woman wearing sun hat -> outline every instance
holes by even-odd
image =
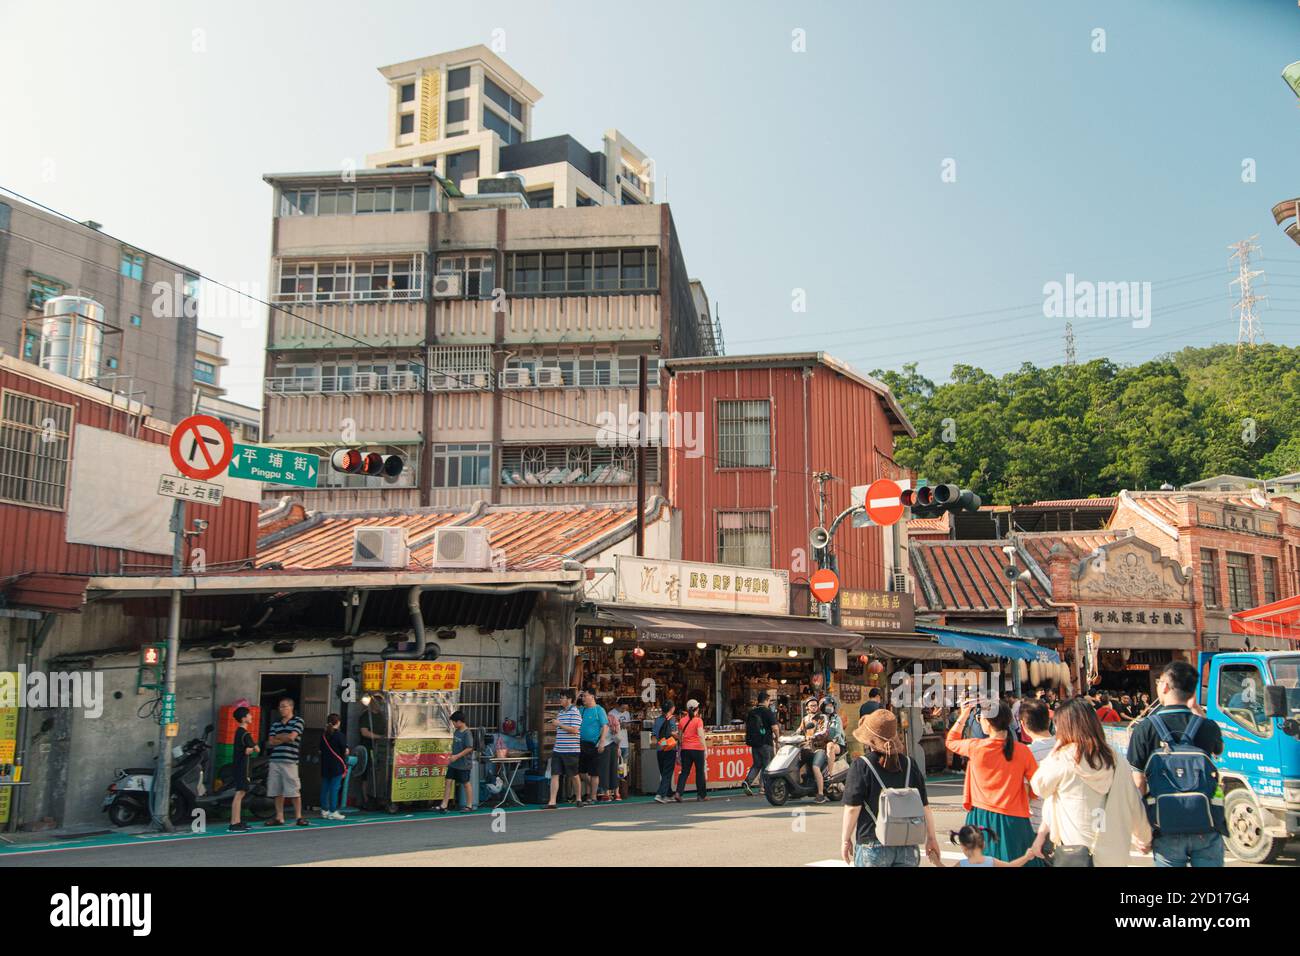
[[[864,745],[864,754],[853,761],[849,771],[844,798],[841,857],[845,862],[858,867],[898,867],[919,866],[920,856],[917,846],[884,846],[877,840],[875,827],[883,789],[910,788],[917,790],[925,807],[926,829],[926,852],[932,863],[942,865],[933,813],[928,804],[924,772],[906,753],[906,747],[900,734],[896,717],[891,711],[879,709],[861,718],[852,735]]]

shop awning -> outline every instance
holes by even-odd
[[[1017,660],[1059,663],[1060,658],[1056,651],[1037,645],[1012,639],[948,629],[936,626],[920,626],[917,630],[933,635],[941,645],[959,649],[963,652],[986,656]]]
[[[871,654],[903,660],[945,660],[952,661],[961,659],[963,654],[962,650],[941,645],[928,635],[917,635],[913,637],[865,638],[863,650]]]
[[[633,627],[642,641],[682,646],[693,645],[702,641],[713,645],[776,644],[794,647],[854,649],[862,644],[862,635],[833,627],[813,618],[766,615],[746,615],[711,612],[640,608],[635,609],[618,605],[600,605],[600,625]]]
[[[1300,596],[1294,596],[1268,604],[1234,613],[1230,618],[1230,626],[1234,633],[1253,636],[1285,638],[1300,641]]]

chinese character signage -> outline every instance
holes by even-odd
[[[1083,628],[1106,633],[1136,631],[1151,633],[1183,634],[1193,632],[1194,618],[1190,608],[1182,608],[1129,606],[1125,607],[1083,605],[1081,609]]]
[[[846,630],[859,631],[910,633],[914,631],[914,599],[910,593],[860,590],[840,590],[841,627]]]
[[[701,563],[616,556],[616,600],[621,603],[695,610],[716,610],[743,613],[789,615],[789,581],[787,571]]]
[[[440,800],[444,792],[448,762],[452,740],[444,737],[392,740],[393,772],[391,784],[391,799],[393,803]]]
[[[390,660],[386,661],[371,661],[363,664],[362,677],[363,691],[453,691],[459,688],[461,677],[462,663],[453,661]]]
[[[798,653],[796,657],[791,658],[789,652],[792,648],[787,645],[765,644],[741,644],[735,645],[728,649],[727,656],[734,660],[769,660],[773,659],[794,660],[808,660],[812,658],[812,651],[806,648],[796,649]]]
[[[317,488],[319,458],[312,453],[273,448],[265,446],[234,443],[232,457],[228,467],[229,476],[284,485],[292,485]]]
[[[161,475],[158,490],[158,495],[208,505],[220,505],[223,498],[223,486],[173,475]]]

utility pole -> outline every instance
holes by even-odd
[[[1254,294],[1252,284],[1253,280],[1263,275],[1263,270],[1251,270],[1250,265],[1250,256],[1259,252],[1257,233],[1248,239],[1228,245],[1229,250],[1233,250],[1229,261],[1238,260],[1238,276],[1230,282],[1230,287],[1239,286],[1239,297],[1235,306],[1238,316],[1238,335],[1237,348],[1239,354],[1245,346],[1254,347],[1262,333],[1258,316],[1255,309],[1256,304],[1267,301],[1267,297]]]
[[[645,514],[646,498],[645,453],[649,430],[647,415],[647,356],[643,353],[638,358],[638,385],[639,431],[636,448],[637,502],[636,506],[637,512],[635,539],[635,554],[639,557],[644,556]]]
[[[154,826],[168,832],[174,829],[170,816],[171,776],[173,760],[172,749],[172,738],[168,736],[168,716],[165,711],[170,701],[174,707],[175,696],[181,610],[181,593],[178,586],[170,594],[164,683],[160,714],[158,747],[153,793],[152,817]],[[171,520],[169,526],[174,535],[172,562],[172,577],[178,581],[183,569],[186,544],[184,524],[185,501],[177,498],[173,504]]]

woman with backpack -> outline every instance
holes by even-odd
[[[706,746],[704,740],[704,727],[702,718],[698,715],[699,705],[698,700],[690,699],[686,705],[686,717],[680,722],[680,754],[681,764],[674,801],[681,802],[688,777],[693,767],[695,772],[696,797],[699,801],[707,800],[706,761]]]
[[[1055,866],[1128,866],[1131,838],[1143,846],[1151,842],[1151,829],[1129,765],[1122,755],[1108,746],[1099,716],[1087,701],[1075,697],[1056,712],[1056,745],[1031,778],[1034,792],[1044,798],[1043,815],[1044,826],[1032,850],[1038,856],[1049,833],[1054,848],[1051,860]]]
[[[991,830],[994,835],[989,852],[996,858],[1009,862],[1021,857],[1034,844],[1035,836],[1030,820],[1029,782],[1038,766],[1029,748],[1017,740],[1012,728],[1012,715],[1010,707],[995,699],[990,701],[967,702],[946,739],[948,750],[968,758],[963,803],[967,811],[966,824]],[[985,738],[962,739],[962,730],[973,710]]]
[[[673,793],[673,780],[678,754],[678,728],[676,718],[677,709],[675,703],[669,699],[664,705],[662,714],[653,724],[653,735],[656,741],[657,759],[660,778],[655,801],[661,803],[669,803]]]
[[[933,814],[928,804],[924,773],[906,753],[896,717],[891,711],[879,709],[861,718],[852,735],[864,745],[864,754],[853,761],[849,771],[844,797],[841,858],[855,867],[919,867],[920,857],[917,842],[911,842],[913,837],[923,837],[928,858],[936,865],[942,865]],[[920,834],[914,814],[918,800],[923,814],[925,832]],[[909,815],[896,820],[895,812],[901,810]]]

